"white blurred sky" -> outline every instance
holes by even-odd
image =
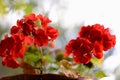
[[[80,24],[78,23],[84,22],[85,25],[89,25],[97,23],[103,24],[105,27],[109,27],[113,32],[116,36],[117,40],[116,43],[117,41],[115,48],[116,48],[113,56],[112,56],[106,60],[103,64],[103,69],[108,71],[108,73],[109,73],[113,72],[114,68],[120,64],[120,27],[119,29],[120,25],[120,0],[61,0],[64,1],[60,4],[65,5],[66,5],[67,9],[62,11],[58,10],[54,8],[51,11],[50,15],[50,19],[54,22],[55,22],[59,19],[61,19],[62,22],[65,27],[70,27],[68,28],[74,27],[75,24]],[[22,12],[21,15],[18,16],[17,14],[9,13],[9,15],[7,17],[7,22],[9,22],[9,20],[12,25],[16,23],[15,20],[20,19],[23,14]],[[48,1],[48,3],[44,3],[48,5],[48,6],[45,6],[48,11],[49,7],[48,9],[49,6],[49,0],[44,0],[47,1]],[[1,19],[0,22],[2,21]]]

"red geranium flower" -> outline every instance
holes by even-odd
[[[93,51],[93,54],[96,58],[101,59],[103,56],[103,45],[96,41],[94,44],[94,47],[92,51]]]
[[[72,41],[71,39],[65,47],[66,50],[65,55],[65,56],[69,56],[72,52],[73,51],[73,47],[72,46],[74,45],[75,41],[73,38]]]
[[[66,55],[67,56],[71,53],[73,53],[73,57],[75,61],[75,62],[80,63],[88,63],[90,60],[92,55],[91,52],[93,48],[93,47],[90,41],[84,38],[78,38],[74,40],[72,40],[67,44],[65,48],[66,50],[65,56]]]
[[[108,28],[104,30],[103,39],[103,50],[107,51],[109,49],[115,46],[116,42],[116,38],[115,35],[111,35],[109,31],[109,28]]]
[[[78,37],[80,37],[74,40],[73,39],[69,41],[69,43],[67,44],[65,48],[66,50],[65,55],[68,56],[69,54],[73,53],[73,57],[75,62],[80,64],[81,63],[88,63],[92,57],[92,52],[94,56],[99,59],[103,58],[103,50],[105,51],[115,46],[116,40],[116,39],[115,35],[111,35],[108,27],[106,30],[103,25],[97,24],[95,24],[91,26],[90,25],[86,26],[82,26],[80,32],[79,30]]]
[[[6,36],[4,40],[1,40],[0,45],[0,56],[4,57],[11,54],[10,52],[13,47],[14,47],[15,41],[12,37],[10,37]]]
[[[82,26],[79,32],[78,31],[78,36],[81,37],[85,38],[90,39],[90,32],[92,28],[89,24],[88,26]]]
[[[93,28],[90,32],[90,40],[93,44],[95,41],[101,42],[102,40],[103,31],[100,29],[98,29],[94,27]]]
[[[13,46],[11,51],[12,55],[13,55],[17,58],[23,58],[24,56],[24,52],[25,54],[26,48],[24,44],[23,46],[23,41],[21,39],[19,35],[12,35],[12,37],[13,37],[15,42],[14,46]]]
[[[30,36],[26,36],[24,41],[26,45],[32,45],[33,43],[33,38]]]
[[[85,26],[87,27],[84,26],[82,27],[79,33],[79,36],[85,38],[89,39],[93,44],[96,40],[97,41],[101,42],[102,40],[102,38],[104,27],[99,24],[96,24],[91,26]]]
[[[50,26],[48,26],[46,30],[46,32],[48,36],[50,39],[51,40],[55,40],[57,38],[58,34],[58,30]]]
[[[26,16],[24,16],[25,20],[29,20],[36,21],[37,19],[36,15],[33,13],[30,14]]]
[[[19,67],[19,63],[18,60],[17,62],[15,58],[9,55],[10,56],[4,57],[2,59],[2,63],[3,65],[8,67],[15,68]]]
[[[25,36],[30,35],[32,35],[33,34],[36,27],[36,26],[32,20],[30,19],[25,20],[27,19],[20,19],[22,20],[17,20],[17,26],[15,28],[14,25],[12,29],[11,27],[11,33],[15,33],[17,31],[15,31],[17,28],[18,33],[21,33],[25,35]]]
[[[50,20],[45,16],[42,16],[40,13],[38,16],[37,14],[37,19],[41,21],[42,26],[44,27],[49,23],[52,21]]]
[[[17,24],[16,26],[12,26],[10,30],[11,37],[10,35],[10,37],[6,36],[5,35],[5,39],[1,40],[0,43],[0,55],[2,58],[2,64],[9,67],[15,68],[19,66],[19,63],[15,60],[18,58],[23,58],[24,56],[24,54],[26,50],[26,45],[29,46],[34,45],[40,47],[46,46],[50,40],[51,41],[52,41],[56,39],[58,35],[58,30],[52,27],[53,26],[48,26],[48,22],[49,23],[52,21],[50,20],[46,17],[41,15],[42,14],[36,15],[33,13],[32,14],[25,16],[21,19],[19,20],[17,20]],[[42,23],[39,25],[37,25],[37,21],[39,21]],[[8,61],[7,59],[8,57]]]
[[[33,22],[34,21],[28,20],[24,23],[22,23],[22,31],[24,35],[30,35],[34,29],[35,26]]]
[[[48,43],[48,37],[45,32],[44,30],[40,29],[38,29],[38,31],[37,29],[34,37],[34,41],[35,45],[40,46],[46,46]]]
[[[0,42],[0,56],[4,57],[2,59],[3,66],[4,65],[10,67],[12,67],[13,68],[18,66],[17,63],[18,62],[14,59],[19,58],[23,58],[24,54],[24,53],[26,50],[25,46],[23,46],[23,44],[21,43],[23,43],[20,37],[18,36],[20,35],[14,35],[10,37],[6,36],[5,39]],[[12,64],[9,62],[12,61],[14,61],[12,62],[17,64],[14,65],[13,63],[13,67]],[[12,58],[8,56],[10,56],[14,57]]]
[[[89,63],[92,57],[92,55],[89,51],[88,53],[86,52],[74,52],[73,54],[73,58],[75,62],[79,64],[84,63],[85,64]]]
[[[14,34],[18,33],[20,29],[20,28],[16,26],[12,26],[10,33],[11,34],[13,35]]]

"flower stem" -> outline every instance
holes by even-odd
[[[40,80],[43,80],[42,76],[43,72],[43,65],[42,58],[41,60],[41,65],[39,69],[40,69]],[[41,58],[43,57],[44,55],[43,54],[42,47],[38,48],[40,49],[40,52],[42,57]]]
[[[40,72],[41,76],[43,73],[43,63],[41,59],[41,61]],[[40,51],[42,58],[43,56],[43,54],[42,47],[40,47]]]

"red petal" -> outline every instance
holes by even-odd
[[[8,57],[3,57],[2,60],[2,64],[5,66],[13,68],[18,68],[19,66],[18,60],[17,62],[12,56],[6,56]]]
[[[95,42],[93,50],[92,50],[95,57],[99,59],[101,59],[103,56],[103,47],[100,43],[96,42]]]
[[[23,17],[27,20],[31,20],[36,21],[37,19],[35,14],[33,13],[32,13],[28,15]]]
[[[34,37],[34,41],[35,45],[40,46],[46,46],[48,43],[48,39],[47,35],[46,35],[44,30],[40,29],[36,30],[36,33]]]
[[[19,27],[15,26],[12,26],[10,33],[10,34],[14,35],[12,34],[15,34],[20,30]]]
[[[26,47],[23,45],[20,50],[19,53],[19,57],[22,58],[24,57],[24,54],[26,50]]]
[[[47,32],[47,34],[50,38],[51,40],[55,40],[58,36],[59,35],[58,30],[50,26],[48,26],[47,29],[46,34]]]

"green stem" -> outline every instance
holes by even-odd
[[[40,72],[41,76],[43,73],[43,64],[41,59],[41,61]],[[43,53],[42,48],[40,46],[40,51],[42,58],[44,56]]]
[[[40,52],[43,57],[43,54],[42,47],[38,48],[40,49]]]

